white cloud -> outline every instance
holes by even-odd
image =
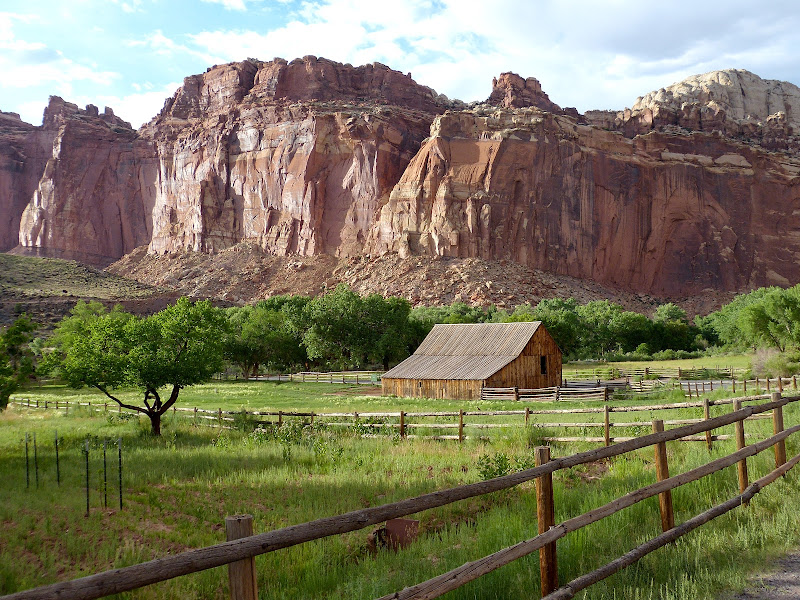
[[[166,99],[172,96],[182,83],[173,82],[149,91],[138,91],[132,94],[122,96],[112,95],[100,95],[93,97],[79,95],[70,100],[81,106],[91,103],[99,107],[101,113],[106,105],[111,108],[117,116],[131,123],[132,127],[137,128],[151,119],[162,109]]]
[[[203,3],[219,4],[223,6],[227,10],[247,11],[246,0],[202,0]]]
[[[142,0],[132,0],[128,1],[118,0],[111,0],[114,4],[119,6],[124,12],[130,14],[138,12],[144,12],[141,7],[142,3]]]
[[[484,0],[393,0],[378,5],[371,0],[204,0],[203,12],[215,11],[214,28],[192,29],[191,19],[176,24],[162,16],[148,21],[140,15],[152,12],[143,0],[114,0],[118,19],[122,10],[137,10],[136,19],[125,19],[125,25],[138,23],[138,29],[127,29],[113,21],[99,20],[109,39],[137,39],[97,50],[98,68],[72,53],[66,44],[55,49],[52,39],[23,30],[23,23],[46,20],[43,12],[37,16],[0,12],[0,94],[0,108],[11,110],[30,99],[35,81],[42,84],[42,89],[74,101],[73,91],[99,105],[97,90],[110,96],[109,104],[123,115],[123,102],[151,92],[166,95],[162,83],[205,70],[207,66],[252,57],[269,60],[278,55],[289,60],[311,54],[358,65],[378,61],[403,72],[410,72],[416,81],[451,97],[467,100],[486,99],[493,77],[506,70],[537,78],[554,102],[582,110],[630,106],[638,96],[694,74],[721,68],[746,68],[766,78],[800,81],[800,13],[794,0],[776,0],[760,5],[757,12],[747,0],[729,0],[698,12],[695,2],[675,0],[667,10],[644,10],[639,0],[493,0],[490,8]],[[99,7],[101,0],[82,0],[83,12],[70,9],[75,19]],[[122,116],[133,121],[150,118],[160,107],[162,96],[156,108]],[[128,69],[124,86],[116,70]],[[27,35],[15,36],[15,27]],[[144,78],[156,85],[148,88]]]

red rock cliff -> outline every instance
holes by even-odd
[[[182,250],[218,251],[246,239],[276,254],[360,253],[380,199],[389,193],[427,134],[434,115],[445,110],[447,101],[405,75],[377,63],[356,68],[311,56],[288,63],[280,58],[268,63],[248,61],[213,68],[203,75],[190,77],[142,133],[157,140],[160,172],[153,214],[153,234],[149,250],[160,253]]]
[[[676,297],[700,293],[703,289],[735,290],[753,286],[800,282],[800,238],[790,217],[800,206],[800,160],[782,157],[711,134],[669,135],[655,132],[632,139],[577,123],[576,119],[530,109],[507,110],[481,107],[438,117],[427,140],[384,205],[369,244],[370,251],[513,260],[531,267],[656,295]]]
[[[300,60],[246,61],[218,66],[188,78],[159,114],[136,133],[109,110],[81,109],[54,97],[41,127],[27,126],[12,115],[0,114],[0,239],[7,249],[15,238],[28,251],[105,263],[145,244],[155,254],[189,251],[217,252],[247,240],[273,254],[360,256],[364,253],[509,259],[530,267],[660,296],[683,297],[708,289],[735,291],[766,284],[793,284],[800,280],[800,241],[792,221],[800,203],[800,166],[796,118],[800,93],[794,86],[753,79],[750,74],[705,76],[650,94],[622,113],[592,112],[582,117],[551,102],[535,79],[504,73],[495,81],[489,103],[468,108],[415,83],[410,76],[377,64],[356,67],[307,56]]]

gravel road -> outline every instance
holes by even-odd
[[[749,588],[740,594],[725,597],[721,600],[800,600],[800,552],[796,552],[785,557],[777,562],[772,570],[753,579]]]

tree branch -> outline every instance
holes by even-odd
[[[150,410],[146,410],[141,407],[124,403],[120,400],[114,396],[110,394],[104,386],[96,384],[93,384],[93,386],[101,391],[108,397],[122,407],[128,409],[148,415],[150,414]]]
[[[181,386],[174,384],[173,388],[169,398],[162,408],[159,414],[163,414],[171,408],[175,403],[177,401]]]

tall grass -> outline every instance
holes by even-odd
[[[278,434],[203,429],[181,419],[166,420],[162,439],[151,438],[146,421],[71,409],[69,415],[13,409],[0,416],[0,594],[67,579],[223,541],[225,515],[253,513],[257,533],[481,479],[480,459],[505,454],[513,465],[529,465],[541,431],[520,427],[486,441],[438,442],[430,439],[368,438],[316,424],[314,428],[288,424]],[[373,598],[422,581],[536,534],[536,505],[532,482],[514,489],[420,513],[421,535],[417,542],[397,553],[382,549],[373,555],[367,550],[367,530],[336,536],[258,557],[259,587],[266,598]],[[748,507],[732,512],[583,593],[583,598],[707,598],[726,588],[742,586],[748,573],[795,543],[800,526],[795,518],[798,476],[793,472],[757,496]],[[655,497],[558,541],[559,570],[561,583],[617,557],[661,531]],[[653,449],[648,448],[613,460],[556,473],[556,521],[573,517],[655,480]],[[536,553],[451,593],[450,598],[488,599],[533,596],[538,593],[538,559]],[[673,492],[678,523],[738,493],[735,468],[730,468]],[[216,569],[120,595],[125,598],[223,598],[227,595],[226,569]],[[102,440],[122,437],[125,454],[124,510],[116,508],[113,484],[108,509],[101,508]],[[710,455],[704,444],[669,443],[670,470],[674,475],[734,451],[733,443],[717,443]],[[25,488],[24,433],[37,433],[40,468],[39,488]],[[88,437],[91,445],[91,515],[85,518],[82,446]],[[752,480],[772,469],[772,455],[768,452],[748,461]],[[61,438],[62,484],[56,487],[52,436],[56,428]],[[746,422],[747,432],[760,439],[770,434],[770,422]],[[553,456],[569,455],[590,445],[553,444]],[[792,406],[785,412],[786,426],[798,422],[799,410]],[[800,444],[791,440],[787,449],[790,456],[800,451]],[[108,461],[112,481],[117,469]]]

